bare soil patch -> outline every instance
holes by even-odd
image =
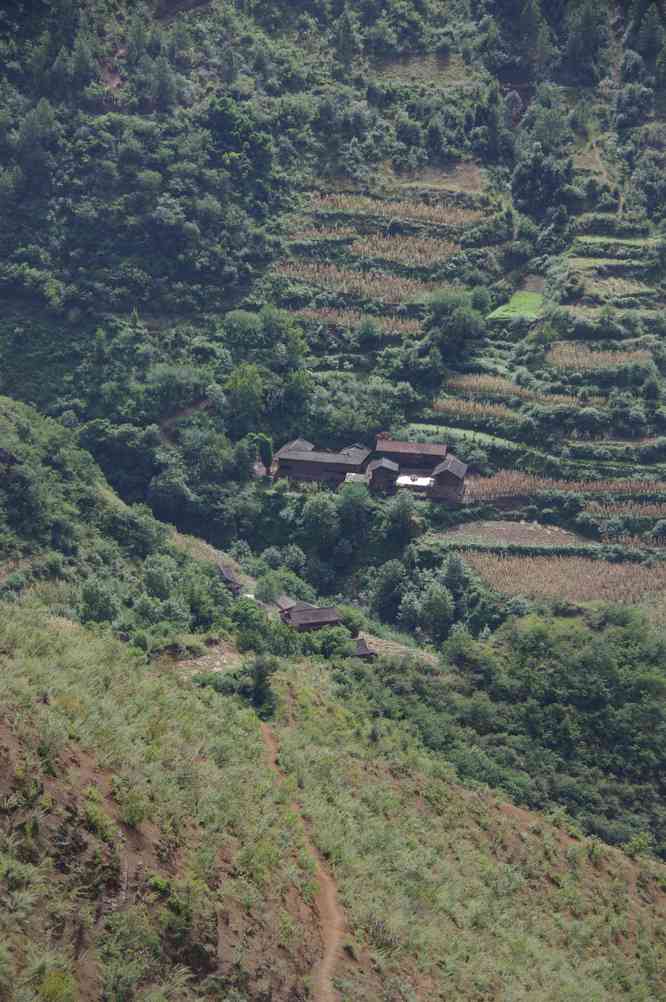
[[[535,522],[485,521],[458,526],[446,532],[433,534],[437,538],[450,542],[469,543],[483,543],[493,545],[529,545],[575,546],[588,541],[579,536],[555,526],[546,526]]]

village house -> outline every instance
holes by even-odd
[[[418,443],[394,440],[386,433],[381,433],[377,436],[375,454],[379,458],[386,459],[398,464],[402,474],[407,470],[429,472],[445,460],[448,453],[448,448],[446,444],[436,443]]]
[[[300,444],[286,451],[280,450],[276,476],[305,482],[312,481],[326,483],[333,487],[343,483],[348,473],[363,474],[372,450],[363,447],[352,446],[337,453],[317,450],[313,448],[303,449]]]
[[[442,492],[441,496],[461,496],[464,490],[466,474],[468,470],[468,466],[451,454],[433,471],[434,488],[433,497],[440,496],[437,492]]]
[[[339,610],[334,607],[327,607],[317,608],[305,603],[298,602],[281,612],[281,618],[284,623],[293,627],[299,632],[306,632],[318,630],[323,628],[341,625],[342,619]]]
[[[385,458],[380,458],[371,461],[368,466],[367,471],[371,489],[388,493],[395,491],[396,483],[400,470],[399,464],[392,460]]]
[[[372,661],[378,657],[377,652],[370,648],[365,638],[359,637],[356,642],[355,657],[359,658],[359,659]]]

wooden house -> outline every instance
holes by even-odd
[[[386,459],[398,464],[403,469],[431,471],[445,460],[448,450],[447,445],[439,443],[421,443],[400,441],[391,439],[387,434],[381,433],[377,438],[375,451],[376,457]]]
[[[468,470],[468,466],[451,454],[446,459],[433,470],[433,496],[448,495],[458,496],[462,494],[465,484],[465,478]]]
[[[371,489],[389,493],[395,491],[396,487],[396,483],[400,469],[398,463],[386,458],[380,458],[370,462],[367,469]]]
[[[316,608],[305,603],[298,603],[281,612],[282,622],[294,627],[299,632],[307,632],[329,627],[341,625],[342,621],[341,615],[338,609],[333,607]]]
[[[278,462],[284,456],[285,456],[291,452],[311,452],[315,450],[315,445],[304,439],[299,438],[287,443],[274,453],[273,459]]]
[[[343,482],[348,473],[364,473],[371,452],[368,448],[350,447],[344,451],[336,453],[311,449],[305,450],[295,449],[281,455],[278,462],[277,476],[300,481],[314,481],[337,486]]]

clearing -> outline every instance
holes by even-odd
[[[509,302],[498,308],[487,317],[488,321],[508,321],[514,318],[522,318],[535,320],[541,315],[544,299],[543,293],[523,290],[516,292],[512,297]]]
[[[568,546],[576,546],[586,543],[585,539],[556,526],[545,526],[536,522],[484,521],[465,524],[440,533],[433,533],[431,538],[436,538],[448,542],[464,544],[475,543],[493,545],[510,545],[535,546],[551,545],[555,547]]]

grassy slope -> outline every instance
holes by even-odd
[[[37,994],[1,996],[11,998],[75,999],[76,995],[50,995],[40,988],[48,977],[70,977],[81,987],[81,1000],[147,998],[147,990],[176,985],[180,966],[193,976],[193,988],[206,983],[230,990],[229,998],[254,999],[269,991],[279,1000],[304,992],[304,981],[321,947],[311,903],[314,891],[311,862],[304,850],[303,833],[264,762],[258,719],[251,712],[209,693],[198,694],[172,676],[149,670],[117,643],[61,620],[38,620],[29,605],[2,617],[0,692],[0,785],[3,807],[0,817],[0,939],[6,950],[0,966],[12,988],[29,985]],[[49,944],[52,948],[41,962],[36,954]],[[168,998],[189,999],[186,991]]]
[[[426,755],[403,727],[384,720],[375,726],[362,702],[339,703],[329,672],[294,665],[279,676],[281,763],[300,792],[317,841],[335,871],[354,934],[369,946],[385,985],[400,985],[404,994],[386,997],[436,999],[513,999],[566,1000],[657,999],[666,991],[666,946],[660,926],[666,913],[665,870],[635,862],[590,840],[573,838],[536,815],[500,803],[489,791],[462,790],[441,757]],[[362,971],[344,985],[346,1000],[367,998]]]
[[[666,869],[574,837],[538,816],[501,803],[489,792],[462,789],[444,760],[424,753],[405,727],[373,719],[363,701],[337,698],[330,671],[307,662],[285,666],[275,680],[280,697],[275,733],[286,781],[279,783],[264,761],[259,722],[252,712],[208,690],[195,692],[169,670],[149,670],[117,644],[59,619],[36,623],[29,601],[0,624],[0,747],[4,809],[0,819],[0,883],[7,906],[0,913],[5,971],[11,985],[31,987],[27,998],[76,998],[45,994],[50,979],[79,984],[81,999],[212,998],[251,1000],[307,997],[307,982],[322,947],[313,901],[313,867],[300,814],[335,879],[346,919],[345,949],[336,966],[335,981],[345,1002],[367,999],[565,999],[569,1000],[658,999],[666,990]],[[191,978],[189,989],[176,988],[185,971]]]

